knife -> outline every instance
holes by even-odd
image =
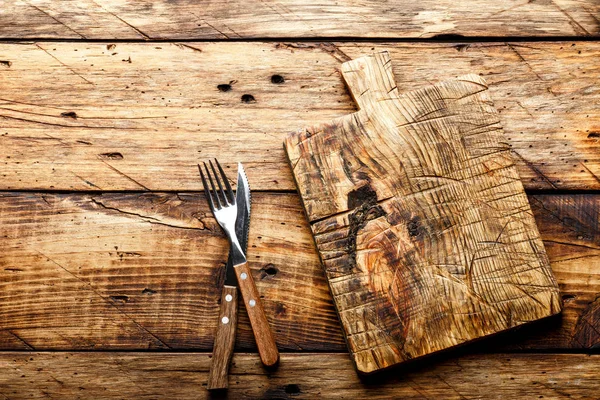
[[[225,279],[221,299],[221,306],[212,359],[207,387],[209,390],[224,389],[228,387],[228,371],[234,348],[237,319],[237,286],[239,285],[249,317],[261,359],[266,366],[272,366],[278,362],[279,356],[275,342],[263,309],[259,295],[247,263],[235,266],[230,252],[225,271]],[[236,193],[237,215],[234,229],[242,250],[246,253],[250,220],[251,198],[249,184],[242,164],[238,162],[238,171]]]
[[[232,266],[237,278],[240,291],[244,300],[244,304],[250,321],[260,357],[263,364],[268,367],[274,366],[279,360],[279,355],[275,341],[263,308],[261,298],[258,292],[252,277],[252,273],[247,263]],[[238,219],[243,218],[243,231],[242,236],[238,235],[245,252],[247,251],[247,242],[249,230],[251,198],[249,184],[242,164],[238,162],[238,185],[236,191],[236,201],[238,205]],[[238,222],[236,219],[236,233],[237,235]]]

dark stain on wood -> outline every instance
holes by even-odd
[[[348,194],[348,206],[355,209],[349,216],[349,228],[346,245],[347,254],[351,257],[347,260],[352,263],[349,267],[350,270],[356,266],[356,254],[357,236],[359,232],[367,223],[367,222],[386,215],[385,211],[377,203],[377,196],[370,186],[366,185],[353,191]]]
[[[216,288],[220,288],[224,285],[225,279],[225,275],[226,263],[222,262],[221,262],[215,270],[215,272],[213,276],[214,287]]]
[[[347,198],[347,204],[349,209],[354,209],[363,205],[366,204],[374,205],[377,201],[377,195],[375,191],[368,185],[364,185],[348,193]],[[352,174],[350,173],[346,173],[347,176]]]
[[[422,234],[422,227],[420,223],[420,220],[418,216],[414,216],[413,218],[408,221],[407,228],[408,232],[411,237],[416,237]]]
[[[285,304],[280,302],[277,302],[275,305],[275,315],[278,317],[283,317],[285,316],[287,312],[287,308]]]
[[[286,384],[282,386],[274,386],[269,388],[261,394],[261,398],[268,400],[289,400],[301,395],[302,393],[300,385],[296,384]]]

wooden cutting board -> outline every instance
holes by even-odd
[[[522,185],[484,80],[476,75],[468,75],[402,94],[396,88],[389,54],[384,52],[349,61],[342,65],[342,74],[360,110],[326,124],[298,131],[287,138],[284,144],[331,290],[351,355],[359,372],[369,373],[561,312],[559,291]]]

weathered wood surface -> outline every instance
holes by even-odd
[[[176,1],[163,0],[150,2],[81,0],[77,1],[26,1],[8,0],[3,3],[3,11],[0,15],[0,38],[121,39],[224,39],[286,37],[424,38],[452,34],[471,36],[593,36],[600,34],[600,5],[594,0],[571,1],[565,0],[526,2],[515,0],[496,2],[473,0],[466,2],[426,0],[417,2],[395,0],[383,2],[373,0],[366,2],[357,0],[336,2],[318,0],[273,2],[257,0],[198,3],[190,0]]]
[[[219,307],[215,305],[220,295],[215,274],[226,262],[227,242],[211,215],[203,196],[194,194],[71,194],[3,193],[0,197],[0,248],[0,349],[7,349],[212,349]],[[249,249],[250,264],[279,348],[283,350],[338,351],[346,350],[327,284],[297,194],[255,193]],[[600,195],[540,195],[529,198],[564,299],[564,311],[561,318],[482,342],[483,349],[499,348],[540,349],[592,348],[600,343],[600,335],[595,327],[600,316]],[[256,350],[246,313],[241,306],[236,350]]]
[[[0,189],[40,190],[202,190],[195,168],[199,160],[216,156],[230,165],[243,161],[254,190],[291,190],[295,188],[281,145],[284,136],[300,127],[330,120],[355,110],[338,70],[342,61],[379,50],[389,50],[395,65],[399,93],[420,88],[430,83],[468,73],[482,74],[489,86],[524,184],[527,188],[600,189],[600,42],[450,44],[374,44],[361,42],[341,44],[321,43],[151,43],[145,44],[59,43],[0,44],[0,144],[3,150]]]
[[[562,307],[559,291],[523,187],[516,170],[498,115],[483,79],[477,75],[466,75],[410,92],[399,93],[392,72],[393,61],[386,51],[348,61],[342,65],[342,74],[353,97],[359,106],[359,111],[324,124],[308,127],[288,136],[284,145],[328,280],[351,356],[360,372],[369,373],[557,314]]]
[[[233,360],[231,382],[228,392],[223,398],[240,399],[391,399],[513,399],[564,398],[597,399],[600,388],[597,372],[600,368],[600,355],[560,354],[488,354],[451,358],[384,374],[362,382],[356,375],[347,354],[305,354],[283,354],[281,365],[276,371],[268,372],[263,369],[256,354],[236,354]],[[0,395],[10,400],[56,398],[121,399],[125,398],[146,399],[164,398],[175,399],[202,399],[210,397],[205,387],[210,355],[199,353],[62,353],[8,352],[0,354]]]
[[[161,194],[131,195],[106,194],[93,196],[1,193],[1,202],[3,254],[1,258],[0,322],[1,342],[3,348],[155,348],[190,348],[211,349],[219,309],[218,305],[228,248],[227,241],[210,212],[203,196],[184,194]],[[248,256],[268,318],[280,348],[289,349],[340,347],[342,339],[325,281],[296,198],[288,195],[255,195]],[[255,349],[255,342],[244,307],[240,304],[238,347]]]

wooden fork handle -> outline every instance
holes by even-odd
[[[208,377],[207,390],[213,390],[224,389],[228,387],[228,371],[234,348],[237,322],[237,288],[233,286],[229,286],[225,285],[222,291],[220,313],[215,338],[213,350],[213,354]]]
[[[252,277],[251,271],[246,262],[245,263],[234,266],[239,286],[250,321],[262,363],[266,366],[274,366],[279,360],[279,353],[271,330],[264,311],[260,297]]]

